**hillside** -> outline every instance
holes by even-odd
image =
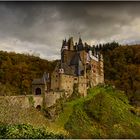
[[[51,73],[53,70],[56,63],[56,61],[48,61],[40,58],[36,56],[25,54],[18,54],[14,52],[9,52],[0,51],[0,95],[18,95],[25,94],[26,91],[26,94],[31,94],[31,84],[33,79],[42,77],[43,73],[46,72]]]
[[[121,46],[114,42],[113,43],[101,44],[103,45],[96,46],[98,50],[102,52],[104,57],[104,68],[105,80],[106,84],[110,84],[114,85],[119,89],[125,91],[125,93],[131,102],[132,104],[137,105],[139,106],[140,100],[140,45],[127,45]]]
[[[13,104],[3,96],[3,98],[1,95],[0,100],[0,139],[44,139],[49,138],[53,139],[53,138],[57,139],[63,138],[65,134],[62,135],[61,133],[50,129],[50,126],[51,122],[45,117],[44,113],[40,111],[35,108],[31,107],[27,108],[20,106],[20,103]]]
[[[69,134],[69,138],[139,138],[140,136],[139,132],[140,130],[140,118],[136,115],[138,115],[138,113],[135,108],[134,108],[130,105],[126,96],[123,92],[117,90],[109,86],[105,86],[107,87],[97,87],[89,90],[88,95],[86,98],[82,98],[76,99],[72,101],[66,102],[63,107],[63,111],[60,113],[58,118],[51,124],[50,125],[50,129],[54,129],[56,131],[60,131]]]
[[[53,134],[57,134],[60,136],[67,138],[140,138],[139,130],[140,132],[140,109],[134,107],[130,105],[127,96],[121,91],[117,90],[111,86],[107,86],[103,85],[104,86],[98,86],[88,90],[88,96],[84,98],[83,97],[79,98],[75,97],[71,100],[63,102],[61,112],[59,107],[59,113],[55,120],[50,120],[45,117],[44,114],[34,108],[23,109],[19,106],[15,105],[9,106],[7,101],[3,99],[0,100],[1,104],[0,109],[0,127],[2,124],[7,125],[12,125],[11,127],[7,126],[11,132],[8,138],[23,138],[27,137],[23,135],[20,137],[20,135],[24,133],[21,131],[30,131],[26,133],[34,133],[34,129],[43,127],[49,132],[53,132]],[[44,138],[44,131],[40,137],[37,134],[36,138]],[[12,129],[20,129],[19,134]],[[31,139],[34,135],[29,135]],[[26,126],[27,124],[32,126]],[[39,133],[41,132],[39,129]],[[26,124],[25,125],[20,124]]]

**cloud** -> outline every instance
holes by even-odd
[[[140,15],[139,17],[140,9],[140,2],[1,2],[0,5],[0,49],[4,50],[20,52],[20,53],[32,50],[32,52],[39,53],[42,58],[50,59],[55,59],[60,58],[60,51],[62,39],[74,36],[74,41],[78,41],[79,31],[84,41],[85,41],[91,45],[95,43],[105,42],[109,42],[114,40],[124,44],[127,43],[131,43],[140,42],[139,37],[140,39]]]

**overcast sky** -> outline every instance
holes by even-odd
[[[78,41],[79,32],[84,42],[86,42],[90,45],[107,42],[116,41],[122,44],[136,43],[140,43],[140,2],[77,2],[17,2],[0,2],[0,50],[13,51],[20,53],[33,53],[43,58],[50,60],[58,59],[60,56],[60,49],[62,44],[62,40],[66,38],[67,40],[70,36],[74,36],[74,41]]]

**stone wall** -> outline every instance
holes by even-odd
[[[22,108],[28,108],[33,105],[35,106],[33,107],[37,107],[38,105],[42,106],[43,97],[41,96],[34,96],[30,95],[24,96],[26,95],[20,95],[18,96],[0,96],[1,99],[5,99],[8,103],[8,104],[12,106],[15,105],[16,105]]]
[[[104,72],[103,68],[104,70],[103,65],[103,60],[98,61],[94,60],[92,60],[91,63],[91,71],[89,76],[91,80],[90,79],[91,85],[91,86],[95,86],[100,83],[104,83]]]
[[[59,85],[60,81],[58,70],[59,70],[58,66],[56,66],[55,69],[52,74],[51,79],[51,90],[59,90],[59,89],[60,83]]]
[[[45,97],[46,107],[49,107],[55,104],[58,99],[62,97],[64,93],[62,92],[55,92],[51,91],[53,92],[49,92],[45,94]]]
[[[102,58],[100,61],[100,82],[103,83],[104,83],[104,63]]]
[[[84,49],[83,51],[80,51],[80,56],[83,64],[85,65],[87,61],[87,51],[86,53]]]
[[[60,81],[60,90],[64,90],[69,93],[72,93],[73,92],[74,78],[73,76],[69,75],[61,74]]]
[[[37,95],[36,94],[35,92],[37,88],[40,88],[41,90],[41,94],[44,94],[45,92],[45,85],[41,85],[37,84],[39,85],[35,84],[37,85],[32,85],[32,91],[33,95]]]
[[[79,76],[78,83],[78,92],[79,92],[81,96],[86,96],[87,94],[87,81],[85,77],[83,76]]]
[[[33,96],[34,105],[35,109],[37,106],[42,106],[43,104],[43,97],[41,96]]]

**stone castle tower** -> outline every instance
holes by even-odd
[[[67,40],[63,40],[62,44],[61,53],[61,59],[57,64],[51,76],[51,90],[56,91],[65,91],[66,94],[71,95],[75,89],[81,96],[86,96],[87,94],[87,89],[91,87],[95,86],[100,83],[104,83],[103,57],[100,53],[95,51],[95,48],[93,54],[93,47],[90,46],[86,43],[83,44],[82,40],[80,37],[78,43],[75,43],[74,45],[73,37],[72,37]]]

